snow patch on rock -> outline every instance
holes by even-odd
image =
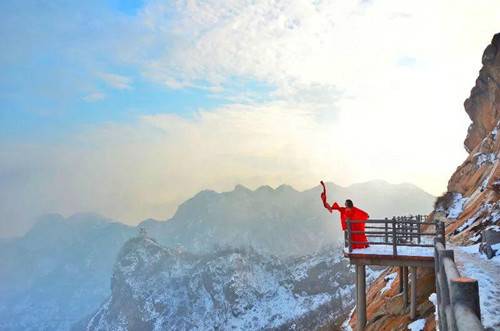
[[[388,275],[389,276],[384,277],[384,282],[385,280],[386,284],[380,291],[381,294],[385,293],[385,292],[391,288],[394,281],[397,277],[398,274],[395,272]]]
[[[408,330],[415,331],[423,331],[424,329],[426,320],[424,319],[419,319],[413,322],[408,325]]]

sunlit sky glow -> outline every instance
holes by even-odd
[[[470,121],[462,108],[481,66],[481,54],[500,27],[500,4],[499,0],[393,1],[308,0],[284,1],[134,1],[7,1],[0,2],[0,172],[0,237],[18,234],[30,227],[36,215],[48,212],[68,214],[90,210],[132,224],[149,217],[167,219],[179,203],[202,189],[231,190],[238,182],[252,188],[265,184],[276,186],[285,182],[301,190],[315,186],[321,178],[343,185],[374,179],[384,179],[392,183],[411,182],[436,195],[445,191],[448,178],[466,156],[462,143]]]

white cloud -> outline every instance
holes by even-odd
[[[356,0],[318,1],[299,0],[261,1],[213,1],[152,2],[141,14],[141,19],[154,41],[155,55],[144,60],[143,69],[148,78],[161,82],[175,80],[187,83],[199,81],[217,85],[230,84],[233,77],[252,79],[276,85],[279,95],[299,94],[311,86],[335,87],[351,95],[358,95],[366,90],[394,83],[401,75],[401,59],[413,58],[417,70],[425,68],[447,74],[456,73],[457,67],[466,64],[474,57],[475,63],[480,56],[477,50],[484,48],[498,27],[500,3],[494,0],[466,1],[417,1],[382,0],[371,3],[362,3]]]
[[[116,74],[110,73],[99,73],[99,77],[105,81],[110,87],[121,90],[126,89],[131,89],[132,79],[128,77]]]
[[[96,102],[105,99],[106,95],[104,93],[97,91],[98,92],[93,92],[83,97],[82,99],[87,102]]]
[[[173,212],[177,204],[203,188],[227,190],[238,183],[253,187],[263,184],[278,185],[286,182],[300,188],[309,188],[324,178],[344,185],[378,177],[393,182],[411,181],[435,194],[442,192],[451,173],[465,156],[462,144],[469,121],[461,106],[477,76],[482,52],[499,26],[500,3],[496,0],[460,1],[375,1],[363,4],[357,1],[219,1],[211,0],[203,2],[152,2],[142,11],[130,32],[114,43],[121,61],[138,65],[146,78],[173,89],[198,88],[221,95],[234,103],[208,111],[200,111],[194,116],[152,115],[127,125],[108,124],[81,132],[56,145],[7,146],[0,148],[0,174],[7,174],[8,184],[0,186],[2,219],[18,219],[49,211],[64,212],[95,211],[132,223],[151,217],[165,218]],[[254,90],[235,91],[231,84],[236,80],[260,82],[275,87],[271,100],[260,101]],[[115,89],[131,88],[132,80],[123,76],[103,72],[100,77]],[[83,98],[90,102],[105,98],[103,92],[94,92]]]
[[[4,204],[0,209],[8,212],[4,219],[26,219],[45,212],[59,212],[70,214],[79,211],[93,211],[132,224],[149,217],[164,219],[173,213],[177,205],[202,189],[229,190],[239,183],[253,188],[265,184],[276,186],[286,182],[301,190],[314,187],[322,178],[343,185],[375,178],[382,178],[392,182],[412,182],[435,193],[443,189],[450,172],[463,155],[448,151],[443,159],[440,139],[445,139],[445,134],[429,135],[416,114],[408,119],[413,126],[409,128],[398,127],[382,133],[377,126],[369,123],[383,122],[376,116],[408,116],[396,113],[373,113],[360,122],[358,110],[343,110],[334,122],[321,110],[311,108],[311,104],[276,102],[263,104],[232,104],[210,111],[200,111],[190,119],[174,115],[150,115],[133,124],[107,124],[81,131],[63,142],[48,145],[12,146],[5,148],[0,156],[0,173],[7,174],[8,182],[0,187],[0,195]]]

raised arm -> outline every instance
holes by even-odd
[[[328,203],[326,199],[327,199],[326,196],[326,192],[322,192],[321,195],[321,199],[325,208],[331,213],[332,213],[332,208]]]

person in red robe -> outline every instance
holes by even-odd
[[[352,200],[348,199],[345,202],[345,207],[341,207],[337,202],[334,202],[332,206],[328,205],[326,194],[326,187],[322,181],[323,191],[321,194],[321,199],[325,208],[331,213],[335,210],[339,210],[341,220],[342,230],[346,231],[347,226],[346,219],[353,220],[358,220],[365,221],[369,219],[369,215],[364,211],[354,206]],[[367,238],[365,234],[365,222],[360,222],[358,223],[351,223],[351,231],[362,231],[363,233],[352,234],[352,241],[358,243],[352,245],[352,248],[364,248],[369,247]]]

